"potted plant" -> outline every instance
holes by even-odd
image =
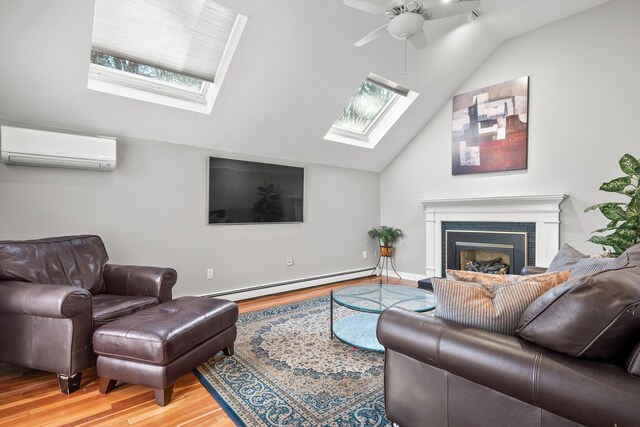
[[[392,248],[395,241],[405,237],[403,232],[400,228],[385,226],[383,225],[377,228],[373,227],[368,233],[369,237],[374,239],[378,239],[380,244],[380,255],[384,257],[392,257]]]
[[[619,161],[620,168],[626,175],[602,184],[600,190],[621,194],[630,198],[629,202],[609,202],[597,204],[586,208],[585,212],[598,209],[610,221],[605,228],[596,230],[592,233],[607,233],[609,234],[592,236],[588,241],[612,248],[611,255],[617,257],[630,247],[640,242],[640,190],[639,186],[640,174],[640,160],[626,153]]]

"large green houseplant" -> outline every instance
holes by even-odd
[[[640,160],[626,153],[619,161],[620,168],[625,175],[602,184],[600,190],[620,194],[630,198],[629,202],[609,202],[597,204],[586,208],[585,212],[598,209],[610,221],[605,228],[596,230],[592,233],[607,233],[603,235],[596,235],[591,237],[589,241],[612,249],[611,253],[615,258],[630,247],[640,242],[640,190],[639,186],[640,176]]]
[[[400,228],[385,226],[383,225],[377,228],[373,227],[368,233],[369,237],[374,239],[378,239],[380,244],[381,256],[391,256],[391,249],[396,241],[405,237],[403,232]]]

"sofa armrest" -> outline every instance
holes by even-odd
[[[541,274],[546,272],[547,268],[543,267],[533,266],[526,266],[521,269],[520,275],[526,275]]]
[[[497,391],[571,420],[587,425],[634,425],[637,421],[637,408],[640,403],[640,378],[628,374],[623,367],[608,362],[576,358],[555,352],[527,342],[523,339],[464,326],[429,316],[391,307],[381,314],[377,330],[378,338],[388,351],[394,351],[477,384]]]
[[[115,295],[138,296],[149,296],[158,298],[161,304],[172,299],[172,288],[175,284],[177,279],[177,273],[173,268],[168,268],[106,264],[103,276],[105,284],[105,293]]]
[[[91,323],[92,311],[91,293],[84,289],[64,285],[38,284],[15,281],[0,282],[0,312],[5,313],[55,318],[75,318],[83,315],[87,317],[87,322]]]

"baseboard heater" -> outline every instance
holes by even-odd
[[[203,295],[207,297],[219,297],[228,295],[254,291],[283,286],[306,282],[316,280],[320,280],[335,277],[346,275],[372,271],[374,267],[372,265],[371,267],[323,275],[315,276],[306,278],[280,282],[258,285],[242,288]]]

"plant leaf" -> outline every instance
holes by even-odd
[[[620,160],[619,163],[621,170],[625,173],[630,176],[637,175],[637,171],[640,170],[640,162],[634,157],[629,154],[625,154]]]
[[[616,228],[615,226],[609,227],[609,226],[605,228],[598,229],[592,232],[593,233],[603,233],[608,231],[615,230]]]
[[[601,245],[608,246],[612,247],[616,253],[620,253],[625,251],[629,247],[633,245],[628,242],[621,239],[613,235],[609,235],[607,236],[592,236],[589,240],[590,242]]]
[[[588,239],[588,241],[589,241],[596,244],[607,246],[611,246],[612,240],[609,236],[593,236]]]
[[[621,177],[602,184],[600,187],[600,190],[611,192],[622,192],[625,188],[631,184],[631,178],[627,176],[625,177]]]
[[[609,206],[620,205],[625,205],[625,203],[621,202],[605,202],[607,203],[602,203],[590,206],[586,208],[585,208],[584,212],[600,209],[603,207]]]
[[[638,236],[636,235],[638,234],[636,230],[632,228],[627,228],[619,227],[611,236],[620,241],[620,242],[625,241],[631,243],[635,242]]]
[[[626,212],[623,208],[618,205],[605,205],[600,207],[600,210],[605,217],[610,220],[615,220],[622,221],[626,220]]]

